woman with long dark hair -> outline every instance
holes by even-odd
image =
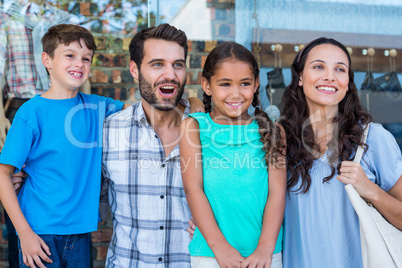
[[[352,70],[350,56],[346,48],[336,40],[324,38],[318,38],[307,45],[298,53],[291,67],[292,81],[285,91],[281,103],[282,118],[279,123],[285,128],[287,144],[288,178],[287,186],[288,190],[284,224],[284,267],[362,267],[362,262],[358,218],[349,200],[344,188],[345,184],[352,184],[361,196],[372,203],[386,219],[396,227],[402,230],[402,159],[400,150],[393,136],[379,124],[371,123],[367,141],[363,144],[362,139],[364,128],[373,120],[360,104]],[[351,162],[359,145],[364,145],[365,152],[360,163]]]

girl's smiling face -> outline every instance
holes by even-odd
[[[349,77],[349,61],[347,55],[339,47],[329,44],[323,44],[312,48],[307,57],[303,71],[300,75],[299,86],[303,87],[303,89],[310,112],[310,113],[327,106],[333,106],[338,105],[340,101],[342,101],[348,91]]]
[[[259,85],[259,79],[254,77],[254,74],[249,64],[245,62],[234,59],[230,59],[220,63],[214,75],[210,79],[210,81],[203,77],[201,82],[202,87],[206,94],[212,96],[213,108],[211,114],[211,118],[224,124],[229,122],[238,121],[236,124],[242,124],[242,120],[247,120],[251,117],[248,113],[248,109],[252,103],[254,95]]]

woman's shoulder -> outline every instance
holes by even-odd
[[[367,143],[374,142],[383,141],[387,139],[395,139],[391,133],[383,127],[383,125],[379,123],[372,123],[371,122],[370,127],[368,134]]]
[[[367,142],[368,148],[367,152],[363,155],[363,159],[361,163],[369,179],[379,185],[383,190],[387,191],[392,188],[401,175],[402,173],[402,157],[400,148],[393,135],[380,124],[376,123],[372,123],[370,127]]]
[[[400,155],[400,148],[394,136],[386,129],[382,125],[378,123],[371,123],[366,143],[368,146],[368,151],[373,153],[372,157],[377,157],[379,156],[387,158],[396,154]]]

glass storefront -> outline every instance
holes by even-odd
[[[289,0],[285,1],[265,0],[119,0],[80,1],[52,0],[46,2],[42,0],[35,0],[36,5],[31,5],[30,10],[39,14],[38,23],[43,17],[50,21],[54,20],[52,12],[48,12],[47,5],[55,6],[71,15],[69,22],[81,25],[91,30],[99,44],[93,67],[91,80],[93,92],[133,102],[138,101],[139,96],[128,70],[128,44],[133,34],[146,27],[168,22],[185,31],[191,43],[188,64],[189,73],[186,95],[201,97],[199,83],[202,64],[209,52],[218,42],[229,40],[239,42],[254,52],[261,66],[262,103],[265,107],[279,104],[284,85],[290,83],[290,74],[288,66],[302,45],[320,36],[333,37],[351,48],[356,85],[361,90],[361,100],[371,113],[376,121],[384,124],[402,143],[402,130],[400,126],[402,122],[402,91],[400,83],[402,79],[402,2],[391,0]],[[3,9],[13,1],[2,0]],[[275,116],[275,107],[271,106],[271,112]],[[268,84],[268,76],[272,82]],[[27,2],[19,0],[23,4]]]
[[[402,77],[402,2],[391,0],[289,0],[285,1],[265,0],[103,0],[97,1],[35,0],[32,10],[52,21],[52,13],[47,11],[46,5],[50,4],[71,14],[69,22],[82,25],[91,31],[97,39],[98,49],[91,72],[92,92],[134,102],[139,100],[139,95],[128,71],[128,45],[133,34],[146,27],[168,22],[185,31],[191,44],[187,67],[189,71],[186,96],[201,96],[200,75],[202,64],[211,49],[219,42],[230,40],[239,42],[254,52],[261,66],[261,97],[263,106],[269,108],[273,117],[278,116],[275,106],[279,103],[284,86],[290,82],[289,67],[295,55],[302,45],[320,36],[333,37],[351,48],[356,85],[361,90],[361,99],[376,121],[384,124],[402,144],[402,91],[400,83]],[[13,1],[2,0],[4,8]],[[267,84],[269,76],[271,83]]]
[[[402,14],[402,2],[394,1],[332,0],[276,1],[272,0],[258,1],[236,0],[236,41],[246,46],[253,51],[260,61],[262,86],[266,86],[266,92],[261,92],[262,96],[266,93],[272,105],[278,105],[283,91],[283,86],[290,83],[290,72],[288,67],[303,44],[321,36],[334,38],[350,48],[356,85],[360,91],[361,102],[369,110],[375,121],[383,124],[385,128],[392,132],[402,148],[402,90],[401,86],[402,76]]]
[[[261,66],[261,97],[264,108],[270,109],[272,116],[278,116],[275,106],[279,103],[284,86],[290,82],[289,66],[302,45],[320,36],[331,37],[350,47],[356,84],[360,91],[361,100],[373,116],[376,121],[381,123],[395,135],[402,145],[402,91],[401,87],[402,71],[402,2],[393,0],[288,0],[284,1],[268,0],[96,0],[77,1],[57,0],[35,0],[28,2],[26,0],[1,0],[3,10],[14,1],[26,8],[26,3],[37,3],[29,6],[30,12],[38,13],[38,24],[43,18],[51,22],[56,19],[46,6],[51,5],[70,14],[69,23],[79,24],[90,30],[96,38],[98,47],[91,74],[92,92],[131,102],[139,101],[137,87],[128,71],[128,45],[131,38],[136,32],[146,27],[168,22],[185,31],[188,36],[190,47],[187,65],[189,73],[185,96],[201,96],[200,77],[203,62],[211,49],[220,42],[229,40],[239,42],[254,52]]]

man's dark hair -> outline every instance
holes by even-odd
[[[130,55],[130,59],[136,63],[138,70],[140,70],[141,63],[144,57],[144,42],[149,39],[158,39],[175,42],[181,46],[184,50],[184,55],[186,59],[188,50],[187,40],[187,36],[183,31],[176,28],[168,24],[161,24],[160,26],[144,29],[136,34],[131,41],[129,47]]]

